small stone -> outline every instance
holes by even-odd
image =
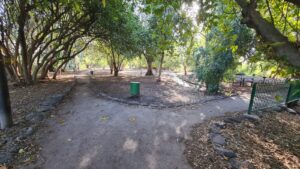
[[[213,123],[218,127],[222,129],[225,129],[226,128],[226,124],[224,122],[220,121],[216,122]]]
[[[241,164],[240,163],[236,158],[231,158],[229,161],[229,163],[231,167],[231,169],[240,169]]]
[[[242,117],[243,119],[251,121],[259,121],[260,119],[257,115],[243,114]]]
[[[285,110],[289,113],[293,114],[297,114],[298,113],[294,110],[290,108],[288,108]]]
[[[55,108],[52,106],[41,106],[38,108],[38,112],[46,112],[51,110]]]
[[[232,124],[235,123],[241,123],[241,119],[238,117],[228,117],[223,120],[225,121],[223,122]]]
[[[30,127],[26,130],[25,135],[29,136],[33,134],[34,131],[32,127]]]
[[[37,123],[43,120],[44,119],[44,115],[39,113],[31,113],[25,116],[25,118],[26,120],[31,122],[32,123]]]
[[[255,169],[255,167],[251,162],[247,161],[243,161],[240,165],[240,168],[245,169]]]
[[[218,147],[215,147],[215,149],[219,155],[221,155],[229,158],[233,158],[237,157],[236,153],[235,153],[231,150],[226,149]]]
[[[212,142],[213,144],[224,145],[226,144],[226,140],[222,135],[218,134],[216,134],[216,135],[212,137]]]
[[[221,132],[220,126],[219,128],[216,124],[212,124],[210,127],[210,132],[216,134],[220,134]]]

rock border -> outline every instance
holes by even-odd
[[[129,105],[141,106],[148,107],[155,109],[175,108],[179,108],[186,107],[198,104],[202,104],[213,101],[226,99],[232,97],[236,96],[237,95],[231,96],[217,96],[214,98],[206,100],[198,101],[193,101],[189,103],[176,103],[171,105],[167,105],[162,103],[161,104],[143,103],[133,100],[128,100],[115,97],[110,96],[107,94],[101,91],[96,95],[99,97],[105,98],[105,99],[121,103]]]
[[[62,93],[48,96],[48,97],[38,105],[38,110],[31,112],[25,113],[27,114],[24,118],[26,124],[27,122],[26,128],[25,126],[18,131],[17,132],[14,136],[6,138],[4,141],[0,142],[0,147],[4,147],[2,146],[9,147],[4,151],[0,151],[0,166],[2,165],[6,166],[7,165],[11,165],[14,159],[16,154],[20,153],[21,149],[21,144],[19,143],[26,141],[26,139],[33,135],[37,130],[39,123],[43,121],[45,119],[50,115],[50,111],[54,110],[57,105],[61,103],[66,96],[70,94],[70,93],[73,89],[75,87],[76,83],[77,82],[73,81],[70,86],[66,87]],[[9,131],[11,129],[5,129]]]
[[[231,168],[232,169],[240,169],[245,168],[249,169],[256,168],[248,161],[239,161],[238,159],[238,155],[232,150],[224,148],[228,141],[222,134],[222,129],[225,129],[228,124],[236,124],[240,123],[244,121],[248,121],[254,123],[259,123],[261,119],[258,115],[250,114],[244,113],[246,114],[239,115],[232,117],[225,117],[222,121],[218,121],[214,122],[209,125],[209,141],[213,146],[214,151],[219,155],[226,157],[229,159],[229,164]],[[287,111],[289,113],[296,115],[296,114],[300,115],[300,112],[296,112],[296,111],[282,104],[279,108],[277,107],[273,109],[270,110],[273,111],[279,112],[283,110]],[[260,114],[260,112],[257,113]]]

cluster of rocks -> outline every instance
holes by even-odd
[[[209,139],[212,144],[214,149],[216,153],[229,159],[229,165],[230,165],[232,169],[249,168],[249,169],[254,168],[248,161],[239,161],[237,157],[237,155],[233,150],[227,149],[225,147],[227,143],[228,140],[223,136],[221,131],[226,128],[226,125],[231,124],[235,124],[240,123],[245,120],[253,122],[258,122],[260,121],[260,117],[256,115],[244,114],[243,115],[239,115],[234,117],[227,117],[222,121],[212,123],[209,127]]]
[[[156,109],[173,108],[177,108],[199,104],[203,104],[211,101],[220,100],[228,98],[228,96],[217,96],[210,99],[204,100],[193,100],[189,102],[185,103],[170,103],[166,104],[160,103],[150,103],[137,101],[137,99],[135,98],[131,98],[125,99],[113,97],[106,94],[100,91],[98,94],[99,97],[103,97],[103,98],[121,103],[129,105],[143,106],[152,108]]]
[[[231,124],[231,125],[240,123],[243,121],[249,121],[255,123],[259,123],[260,119],[260,117],[256,115],[248,114],[242,114],[244,115],[240,115],[232,117],[227,117],[222,121],[212,123],[209,127],[209,139],[212,144],[215,151],[219,155],[227,157],[229,160],[229,165],[230,165],[232,169],[238,169],[245,168],[249,169],[256,168],[248,161],[239,161],[237,157],[237,154],[232,150],[224,148],[228,142],[227,143],[228,140],[223,136],[221,131],[227,127],[225,126]],[[282,106],[274,108],[271,110],[276,111],[280,111],[284,110],[292,114],[299,114],[300,116],[300,113],[284,105],[280,105]],[[261,110],[261,113],[259,111],[258,114],[259,114],[263,113]]]
[[[24,126],[20,129],[19,130],[17,125],[11,128],[5,130],[4,132],[8,133],[5,137],[0,140],[0,145],[1,149],[0,154],[0,164],[11,164],[13,161],[14,155],[18,153],[21,148],[21,143],[23,142],[32,135],[33,135],[37,128],[39,122],[43,121],[55,107],[58,104],[62,101],[67,94],[69,94],[73,87],[74,87],[75,83],[72,84],[72,85],[65,89],[62,93],[58,94],[55,94],[48,97],[42,102],[39,104],[37,110],[34,112],[27,113],[27,114],[24,119],[25,120],[23,124],[20,126]]]

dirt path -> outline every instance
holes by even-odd
[[[188,108],[159,110],[136,106],[130,106],[94,97],[89,88],[89,80],[85,79],[78,79],[79,83],[76,87],[69,101],[58,108],[57,117],[53,118],[49,121],[49,131],[43,134],[40,141],[42,148],[41,152],[40,167],[47,169],[69,169],[84,168],[107,169],[181,169],[190,168],[183,154],[184,147],[183,140],[188,137],[190,126],[203,120],[209,117],[223,115],[225,112],[246,110],[247,106],[247,98],[238,97],[234,97],[223,100],[210,102],[204,105],[200,105]],[[64,121],[56,119],[63,117]],[[66,112],[73,112],[63,116]]]

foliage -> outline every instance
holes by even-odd
[[[204,25],[206,30],[210,30],[212,28],[229,20],[239,19],[242,23],[255,30],[257,35],[257,46],[256,50],[260,55],[256,57],[260,60],[274,60],[284,67],[283,69],[290,69],[290,67],[294,67],[294,69],[298,69],[300,66],[299,60],[300,54],[299,50],[300,36],[299,37],[300,29],[300,10],[298,1],[281,0],[277,1],[273,0],[255,1],[257,0],[209,0],[207,1],[199,1],[199,5],[200,7],[198,19]]]
[[[252,51],[253,43],[252,32],[246,27],[241,25],[236,21],[229,21],[224,29],[223,25],[211,29],[209,33],[207,34],[205,47],[201,47],[195,52],[194,56],[196,60],[196,70],[198,79],[206,84],[208,94],[209,93],[214,93],[218,92],[220,82],[223,80],[224,74],[231,68],[235,68],[235,63],[234,58],[242,56],[247,54]]]

